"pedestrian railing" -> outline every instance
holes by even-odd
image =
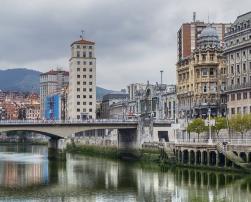
[[[251,145],[251,139],[250,137],[248,138],[241,139],[239,138],[224,138],[212,139],[211,143],[207,138],[197,139],[193,138],[189,139],[177,139],[176,143],[187,144],[197,144],[212,143],[216,144],[218,142],[227,143],[225,144],[242,145]]]

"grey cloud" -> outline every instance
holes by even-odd
[[[251,5],[250,0],[244,0],[241,4],[233,0],[224,0],[220,1],[216,0],[207,1],[193,0],[189,1],[185,0],[169,1],[171,0],[108,0],[104,1],[98,0],[76,0],[72,1],[66,0],[57,1],[49,0],[24,1],[20,0],[2,0],[0,7],[0,24],[1,28],[0,37],[0,64],[7,65],[1,67],[22,66],[31,65],[32,67],[47,70],[53,65],[60,61],[58,65],[68,67],[68,60],[70,52],[70,47],[71,42],[78,39],[82,28],[86,31],[85,38],[96,41],[97,49],[97,70],[98,78],[97,83],[105,87],[119,89],[132,82],[149,80],[153,82],[159,80],[159,70],[164,69],[167,82],[175,83],[176,43],[176,34],[178,29],[182,23],[191,21],[193,11],[197,11],[198,19],[203,20],[207,20],[208,13],[212,21],[228,22],[233,21],[239,13],[247,12]]]

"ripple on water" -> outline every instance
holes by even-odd
[[[0,152],[0,161],[18,162],[27,163],[38,163],[42,162],[46,160],[46,157],[44,155],[36,154],[22,153],[6,152]]]

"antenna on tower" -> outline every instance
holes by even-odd
[[[84,30],[81,30],[81,34],[80,37],[83,41],[84,34]]]
[[[196,20],[196,12],[193,12],[193,22],[197,21]]]

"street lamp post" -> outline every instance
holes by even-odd
[[[209,132],[209,136],[208,143],[211,144],[212,143],[212,139],[211,128],[211,108],[209,108],[208,111],[208,120]]]

